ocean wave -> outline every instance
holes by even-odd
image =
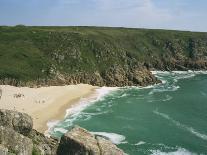
[[[151,155],[198,155],[196,154],[191,152],[183,148],[179,148],[175,151],[171,152],[163,152],[159,150],[151,150],[152,154],[151,152]]]
[[[159,102],[157,101],[164,102],[169,101],[174,97],[169,96],[171,95],[166,95],[165,98],[153,99],[153,97],[151,97],[147,98],[147,102],[151,102],[149,103],[154,102]],[[151,92],[150,94],[152,94]]]
[[[45,134],[49,136],[50,133],[55,132],[58,130],[60,130],[60,126],[63,127],[63,124],[67,124],[64,126],[68,127],[72,126],[74,121],[78,119],[87,120],[89,120],[92,116],[96,115],[105,114],[103,113],[107,113],[110,111],[102,112],[93,113],[89,113],[81,112],[89,106],[95,103],[97,102],[95,101],[99,101],[104,99],[104,97],[110,93],[119,89],[118,87],[101,87],[103,88],[96,89],[96,93],[95,94],[88,98],[82,98],[77,104],[66,110],[66,112],[65,119],[62,121],[52,121],[47,123],[48,129],[45,133]]]
[[[207,71],[205,70],[195,71],[190,70],[186,71],[152,71],[150,72],[154,75],[160,75],[160,74],[164,75],[168,75],[172,73],[183,74],[191,73],[198,74],[207,74]]]
[[[173,99],[173,97],[169,95],[166,95],[166,98],[161,101],[165,102]]]
[[[56,128],[55,127],[54,132],[59,132],[63,134],[67,133],[69,131],[63,128]]]
[[[124,144],[128,142],[124,140],[126,139],[125,136],[118,134],[114,133],[102,132],[89,132],[95,135],[97,135],[105,137],[111,141],[113,143],[117,145],[120,144]]]
[[[56,120],[55,121],[51,121],[47,122],[47,127],[49,128],[45,131],[44,135],[48,137],[50,137],[50,133],[53,129],[55,125],[56,126],[60,121]]]
[[[206,96],[207,96],[207,93],[206,93],[202,91],[200,91],[201,95]]]
[[[66,110],[66,114],[65,118],[66,117],[73,114],[78,114],[89,106],[93,104],[97,101],[103,100],[105,96],[113,91],[115,91],[119,89],[118,87],[104,87],[97,89],[95,94],[96,95],[89,98],[82,98],[79,103],[70,108]]]
[[[184,79],[191,78],[197,75],[202,74],[207,74],[207,71],[201,71],[203,70],[199,71],[193,71],[190,70],[186,71],[152,71],[152,75],[153,74],[160,79],[163,80],[164,77],[171,75],[174,81],[175,82],[176,82],[181,79]]]
[[[155,88],[148,93],[149,95],[153,95],[155,93],[166,92],[171,91],[175,91],[179,89],[181,87],[179,86],[174,85],[170,85],[168,86],[164,86],[157,88]]]
[[[203,140],[207,141],[207,135],[200,133],[195,129],[192,127],[188,127],[187,125],[183,124],[180,123],[180,122],[173,119],[168,115],[163,113],[158,112],[158,110],[154,110],[156,111],[153,111],[153,113],[166,119],[170,121],[178,127],[184,129],[186,131],[187,131],[197,137]]]
[[[139,141],[139,142],[133,145],[138,146],[146,144],[147,143],[143,141]]]

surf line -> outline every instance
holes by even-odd
[[[156,110],[153,111],[153,113],[167,120],[168,120],[178,127],[185,130],[186,131],[187,131],[195,136],[204,140],[207,141],[207,135],[200,133],[192,127],[190,127],[184,124],[181,124],[180,122],[173,119],[168,115],[164,113],[159,112],[157,108]]]

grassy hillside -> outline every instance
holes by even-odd
[[[145,66],[149,68],[164,69],[183,69],[187,68],[198,69],[206,69],[207,63],[207,33],[183,32],[179,31],[157,30],[137,29],[115,28],[80,27],[30,27],[20,26],[12,27],[0,26],[0,79],[10,78],[24,81],[28,81],[45,78],[51,78],[54,74],[58,73],[70,75],[82,72],[87,73],[92,73],[97,71],[100,73],[104,72],[112,66],[118,65],[124,68],[127,66]]]

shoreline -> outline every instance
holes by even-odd
[[[0,99],[0,109],[14,110],[16,111],[25,113],[31,116],[33,120],[33,128],[38,131],[42,133],[48,130],[47,122],[52,121],[63,120],[66,114],[66,110],[71,108],[72,106],[77,104],[82,98],[87,98],[96,93],[96,89],[100,87],[98,87],[85,84],[80,84],[78,85],[56,86],[36,88],[21,87],[17,87],[6,85],[0,85],[0,89],[2,90],[2,95]]]
[[[89,106],[90,106],[96,103],[96,101],[98,101],[102,99],[105,96],[110,93],[119,89],[121,87],[99,87],[95,89],[94,89],[93,93],[90,94],[78,100],[74,101],[74,104],[73,104],[69,107],[65,109],[64,109],[66,113],[65,118],[68,117],[70,119],[71,116],[74,120],[74,118],[78,117],[79,114],[85,109]],[[60,120],[55,120],[47,122],[48,129],[46,130],[44,134],[47,136],[50,136],[50,132],[52,132],[55,127],[62,121],[64,120],[62,119],[58,119]],[[63,132],[67,132],[66,130]]]

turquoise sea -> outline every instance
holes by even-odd
[[[156,76],[164,82],[158,85],[143,88],[137,87],[131,87],[115,89],[109,88],[102,88],[96,91],[100,94],[98,99],[83,99],[81,102],[83,103],[69,111],[72,115],[66,118],[51,129],[50,133],[55,136],[59,137],[74,125],[78,125],[96,134],[102,135],[108,138],[122,149],[129,155],[203,155],[207,154],[207,75],[202,73],[197,73],[188,71],[190,72],[157,72]]]

